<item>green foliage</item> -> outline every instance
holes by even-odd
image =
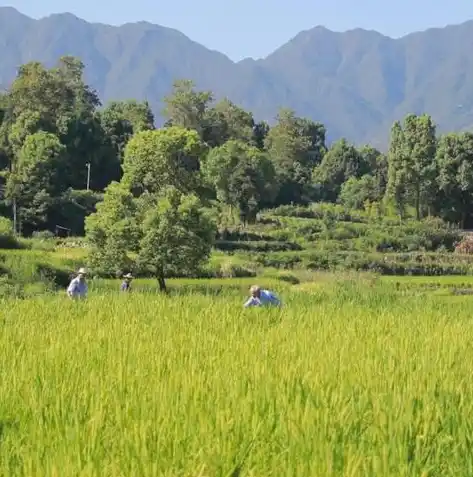
[[[156,130],[150,104],[131,100],[115,101],[102,108],[95,92],[84,82],[82,61],[64,56],[52,69],[34,62],[22,66],[9,90],[0,96],[0,163],[4,165],[0,175],[0,213],[15,221],[22,235],[42,234],[42,241],[23,242],[46,250],[54,241],[43,234],[86,234],[91,249],[90,264],[96,273],[110,276],[135,267],[137,271],[158,276],[218,274],[219,265],[207,267],[205,253],[190,235],[186,239],[196,247],[196,259],[187,258],[187,270],[179,260],[162,267],[164,250],[178,247],[163,230],[180,237],[177,204],[161,214],[159,207],[176,194],[202,217],[202,237],[207,235],[207,223],[217,222],[220,229],[214,248],[238,261],[244,273],[250,260],[305,268],[309,264],[308,254],[315,252],[398,253],[420,251],[453,251],[460,232],[436,220],[424,221],[423,217],[437,217],[468,228],[473,219],[469,211],[473,202],[473,177],[470,166],[473,140],[470,133],[442,135],[437,142],[435,126],[429,116],[410,115],[393,125],[390,148],[386,156],[369,144],[358,148],[343,139],[326,147],[324,125],[296,115],[291,109],[281,109],[275,125],[256,123],[252,114],[225,98],[215,103],[211,91],[199,91],[191,81],[179,80],[164,101],[167,124]],[[164,244],[154,257],[151,252],[158,239]]]
[[[190,195],[186,196],[181,194],[174,188],[168,188],[153,207],[146,213],[142,226],[142,237],[140,243],[138,257],[138,267],[144,270],[151,270],[156,274],[161,290],[165,290],[165,276],[195,272],[209,258],[213,241],[216,231],[215,226],[201,210],[201,204],[197,197]]]
[[[168,122],[167,125],[194,130],[198,133],[199,137],[203,139],[206,123],[206,114],[207,108],[213,97],[211,92],[207,91],[200,92],[195,90],[193,81],[189,80],[178,80],[174,82],[172,94],[164,98],[165,106],[164,115]]]
[[[471,205],[473,201],[473,134],[467,132],[459,134],[449,134],[441,136],[438,143],[436,160],[437,159],[439,173],[438,181],[439,187],[442,193],[441,213],[443,217],[450,221],[460,223],[463,228],[467,219],[470,214]]]
[[[103,200],[103,194],[90,190],[79,190],[69,189],[62,194],[56,201],[50,215],[51,219],[50,221],[51,225],[58,226],[67,230],[68,234],[74,236],[83,236],[85,232],[85,221],[88,216],[96,211],[97,204]]]
[[[243,222],[254,222],[257,214],[262,205],[273,200],[277,191],[276,173],[273,165],[265,153],[256,148],[239,141],[229,141],[222,146],[211,150],[203,165],[203,173],[206,178],[215,188],[218,199],[227,204],[238,208]]]
[[[351,177],[342,185],[340,193],[340,202],[347,207],[353,209],[362,209],[366,202],[374,202],[380,199],[377,193],[377,183],[375,178],[369,174],[367,174],[359,178],[355,177]]]
[[[342,185],[350,178],[359,178],[369,173],[371,164],[368,161],[353,145],[349,144],[346,140],[342,139],[334,144],[324,156],[322,162],[315,168],[312,178],[318,189],[318,195],[325,200],[335,202],[340,192]]]
[[[437,167],[435,158],[436,146],[435,126],[430,116],[425,115],[417,116],[411,114],[406,116],[402,126],[398,121],[393,125],[389,157],[389,173],[387,193],[387,198],[395,203],[402,217],[406,205],[411,205],[415,208],[417,220],[430,211],[435,194]]]
[[[97,204],[97,211],[87,217],[85,229],[88,240],[92,247],[89,262],[91,268],[106,274],[113,275],[124,272],[130,265],[130,260],[127,254],[128,250],[137,251],[140,236],[140,232],[136,217],[137,206],[131,193],[118,183],[112,183],[106,189],[103,201]]]
[[[270,129],[265,140],[265,147],[275,167],[280,185],[277,203],[284,204],[307,201],[309,197],[312,171],[315,166],[319,164],[325,152],[325,128],[320,124],[296,116],[292,110],[282,109],[278,115],[276,125]]]
[[[122,183],[138,194],[145,192],[158,193],[166,186],[172,186],[187,194],[192,191],[200,184],[200,176],[199,172],[201,156],[206,152],[206,148],[196,131],[185,129],[181,127],[175,126],[163,129],[137,133],[129,142],[126,147],[123,168],[124,173]]]
[[[20,245],[14,234],[12,221],[5,217],[0,217],[0,249],[15,249],[20,248]]]

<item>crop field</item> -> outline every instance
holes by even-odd
[[[185,292],[164,296],[136,291],[126,297],[106,288],[93,290],[88,300],[77,304],[55,295],[19,300],[3,300],[0,322],[0,477],[181,476],[295,476],[299,477],[360,476],[473,476],[473,382],[470,371],[473,360],[473,297],[459,296],[453,301],[421,288],[414,293],[389,281],[357,278],[294,285],[271,283],[284,301],[284,309],[241,309],[247,282],[227,280],[234,285],[208,293],[189,282]]]

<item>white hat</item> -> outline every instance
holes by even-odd
[[[123,279],[124,278],[132,279],[133,277],[131,273],[129,273],[125,275],[124,275]]]
[[[88,273],[86,268],[83,268],[83,267],[79,269],[77,273],[79,275],[84,275]]]

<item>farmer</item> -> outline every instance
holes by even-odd
[[[281,302],[273,292],[263,289],[262,289],[257,285],[253,285],[250,289],[250,297],[244,305],[245,308],[255,306],[264,306],[268,305],[273,306],[281,306]]]
[[[121,291],[126,291],[126,292],[131,290],[131,282],[133,278],[132,274],[131,273],[127,273],[129,274],[124,275],[123,279],[124,279],[121,285]]]
[[[67,289],[67,295],[72,299],[78,299],[85,298],[87,294],[88,288],[85,278],[87,274],[87,270],[84,268],[80,268],[77,273],[77,275],[70,283]]]

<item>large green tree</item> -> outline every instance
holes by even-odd
[[[213,94],[209,91],[197,91],[193,81],[189,80],[178,80],[174,82],[172,92],[164,98],[165,107],[163,111],[168,126],[176,126],[197,131],[202,140],[204,137],[206,126],[206,114],[209,106],[213,99]]]
[[[265,146],[277,172],[280,185],[280,189],[276,203],[300,203],[309,200],[312,171],[320,163],[325,151],[325,128],[319,124],[296,116],[293,110],[282,109],[277,116],[277,124],[270,129],[265,140]]]
[[[321,163],[314,169],[312,179],[318,190],[318,196],[324,200],[335,202],[338,198],[341,188],[345,181],[351,178],[359,178],[371,172],[370,162],[357,150],[355,146],[349,143],[343,138],[332,145],[328,152],[324,156]]]
[[[98,114],[106,138],[108,142],[113,149],[116,156],[123,160],[124,149],[130,138],[135,134],[142,131],[154,130],[154,116],[152,110],[147,102],[139,102],[132,100],[126,101],[115,101],[111,102],[102,110]]]
[[[142,273],[151,273],[156,276],[160,291],[166,291],[166,276],[189,275],[197,272],[199,268],[209,257],[216,231],[215,226],[206,214],[199,199],[193,194],[183,194],[175,187],[165,187],[160,194],[145,194],[139,198],[134,198],[130,191],[121,184],[113,183],[108,187],[103,200],[97,207],[97,212],[89,216],[86,221],[86,230],[88,239],[92,247],[90,258],[91,267],[104,273],[117,274],[133,267]],[[137,254],[136,262],[132,264],[130,257],[132,253]]]
[[[436,155],[436,129],[431,117],[427,115],[418,116],[410,114],[405,117],[402,126],[398,121],[394,124],[391,135],[391,140],[388,164],[389,164],[387,197],[394,202],[401,215],[407,204],[414,208],[417,220],[431,211],[431,204],[434,202],[437,170],[435,155]]]
[[[200,186],[200,162],[202,155],[206,153],[207,149],[196,131],[175,126],[157,130],[140,132],[133,137],[126,146],[123,167],[124,172],[122,182],[136,194],[140,194],[144,192],[159,193],[165,186],[173,186],[185,193],[193,192]]]
[[[211,220],[204,212],[200,200],[194,195],[183,195],[175,188],[166,188],[158,199],[156,205],[148,210],[141,225],[142,233],[142,238],[139,246],[138,261],[140,268],[150,271],[157,277],[160,291],[166,291],[165,277],[169,276],[184,275],[188,276],[197,273],[199,269],[209,258],[216,232],[215,226]]]
[[[89,257],[89,263],[92,269],[99,270],[103,273],[114,275],[124,271],[132,265],[128,253],[138,251],[139,240],[141,236],[137,216],[138,207],[130,191],[118,183],[114,182],[107,187],[102,202],[98,203],[96,212],[87,217],[85,229],[87,238],[92,248]]]
[[[203,172],[206,178],[215,188],[219,200],[228,205],[238,208],[242,221],[246,223],[254,221],[257,213],[263,205],[269,205],[274,198],[278,187],[275,169],[267,155],[258,149],[243,142],[232,140],[211,151],[203,164]]]
[[[53,204],[54,198],[58,196],[60,192],[57,176],[58,167],[62,160],[65,153],[65,148],[56,136],[50,133],[42,131],[27,136],[18,154],[18,158],[15,164],[15,168],[9,173],[6,188],[6,196],[10,203],[15,203],[18,211],[19,221],[22,225],[23,232],[29,233],[38,228],[44,228],[47,221],[49,207]]]
[[[444,135],[439,139],[437,151],[437,160],[439,172],[437,182],[442,194],[441,213],[444,218],[452,222],[456,222],[464,227],[468,217],[471,216],[471,212],[473,204],[473,134],[468,132],[458,134],[454,133]]]

